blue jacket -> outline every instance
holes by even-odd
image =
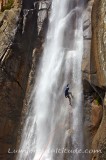
[[[65,90],[65,96],[66,98],[69,94],[69,87],[67,86]]]

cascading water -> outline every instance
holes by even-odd
[[[16,160],[64,160],[64,153],[59,153],[60,150],[64,150],[67,145],[67,137],[69,137],[68,142],[69,140],[72,147],[68,149],[79,149],[83,150],[83,125],[82,118],[83,114],[82,109],[82,94],[81,71],[81,65],[83,50],[83,20],[82,16],[83,8],[83,1],[79,2],[71,0],[62,0],[60,3],[60,0],[52,0],[52,8],[49,27],[45,44],[43,57],[39,66],[36,83],[31,97],[31,101],[32,101],[29,113],[23,130],[22,141],[20,147],[21,152],[20,152]],[[68,100],[64,96],[64,88],[69,82],[72,93],[74,98],[72,100],[72,108],[69,104]],[[83,155],[76,153],[69,155],[67,159],[78,160],[84,160]]]

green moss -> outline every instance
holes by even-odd
[[[5,10],[10,10],[12,8],[14,1],[15,0],[8,0],[8,3],[4,6],[2,8],[2,12]]]
[[[100,105],[101,100],[98,96],[95,100],[96,104],[99,105]]]

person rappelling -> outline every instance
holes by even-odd
[[[69,92],[69,85],[68,83],[65,89],[65,97],[69,99],[69,105],[71,105],[72,107],[71,101],[71,97],[74,98],[73,97],[73,96],[71,92]],[[70,94],[71,96],[70,98]]]

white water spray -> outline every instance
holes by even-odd
[[[75,4],[75,1],[65,0],[60,1],[58,0],[53,0],[52,4],[52,8],[49,27],[44,49],[44,53],[39,67],[37,78],[31,98],[32,98],[32,103],[30,109],[23,131],[22,140],[20,148],[22,152],[18,155],[17,160],[64,160],[64,153],[59,154],[58,149],[62,149],[66,147],[68,135],[71,145],[71,149],[83,149],[83,143],[82,110],[82,94],[81,71],[81,65],[83,50],[83,38],[82,15],[82,7]],[[68,82],[70,84],[70,88],[74,97],[72,101],[72,107],[70,106],[68,100],[64,96],[64,89]],[[77,154],[69,155],[69,159],[76,160],[83,160],[82,155]],[[69,131],[71,131],[70,135],[66,133]]]

